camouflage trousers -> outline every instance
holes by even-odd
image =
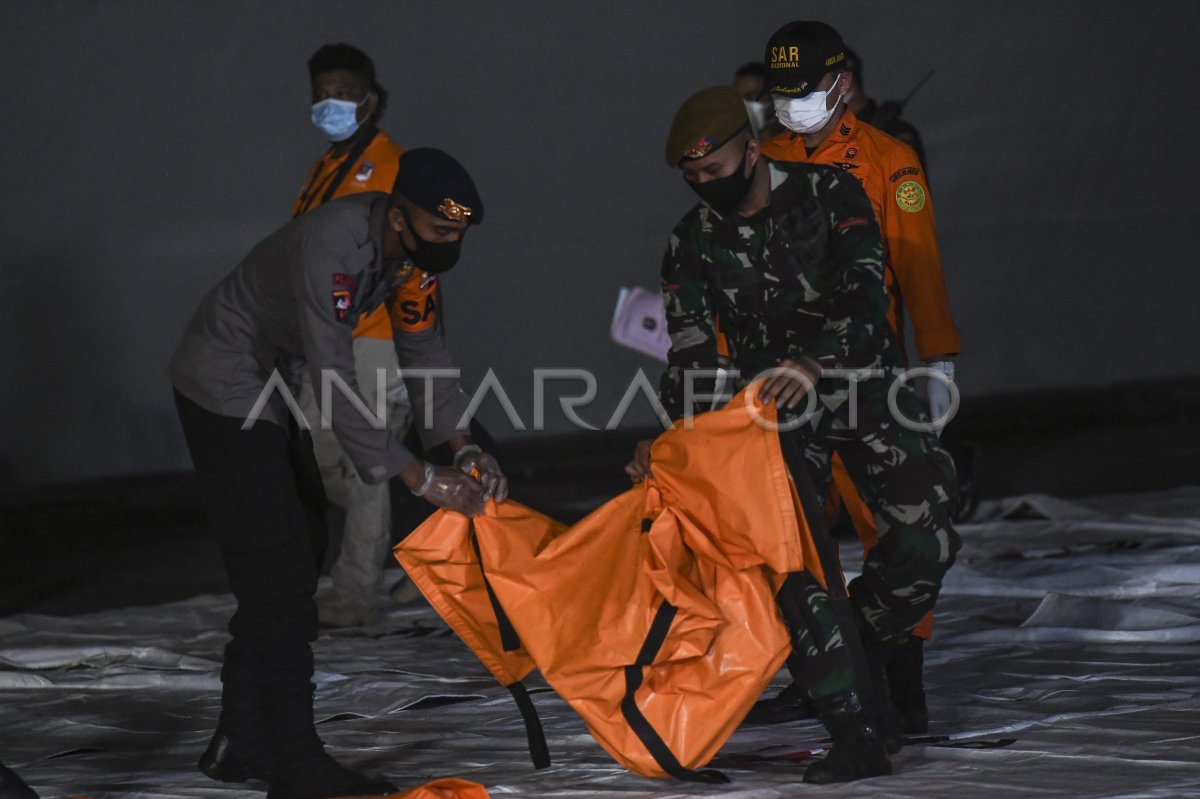
[[[953,462],[932,431],[912,430],[897,420],[898,415],[913,422],[928,423],[926,406],[910,385],[900,385],[889,403],[890,377],[858,382],[854,398],[847,382],[821,382],[811,412],[796,429],[782,433],[801,445],[817,496],[823,500],[828,494],[831,455],[837,451],[876,520],[881,538],[864,559],[862,574],[849,584],[850,596],[860,631],[870,649],[885,650],[904,641],[924,615],[934,608],[943,579],[962,543],[950,520],[958,497]],[[793,673],[817,699],[843,691],[852,685],[849,661],[828,592],[811,574],[801,573],[793,586],[805,608],[805,623],[794,630]],[[841,579],[835,572],[828,579]]]

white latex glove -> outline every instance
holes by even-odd
[[[421,486],[412,490],[412,494],[424,498],[435,506],[458,512],[468,517],[483,514],[485,498],[483,485],[474,478],[452,467],[436,467],[430,464],[425,464],[425,480]]]
[[[461,448],[454,456],[454,466],[467,474],[477,471],[484,490],[484,500],[494,498],[497,503],[504,502],[508,494],[507,480],[494,456],[484,452],[478,445],[471,444]]]
[[[957,410],[956,396],[952,394],[951,387],[945,382],[935,377],[929,377],[927,381],[927,398],[931,419],[939,435],[944,426],[949,420],[948,415],[952,409]],[[926,367],[945,375],[952,383],[955,377],[955,365],[953,361],[947,360],[926,362]]]

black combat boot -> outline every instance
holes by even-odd
[[[867,716],[884,743],[889,754],[896,754],[903,746],[903,736],[901,720],[892,701],[886,670],[894,646],[885,646],[878,641],[862,615],[858,612],[855,619],[859,632],[866,667],[870,683],[866,690],[863,703]]]
[[[793,680],[775,696],[757,701],[744,721],[746,725],[772,725],[816,717],[816,710],[813,706],[804,687],[804,679],[803,662],[792,654],[785,663]],[[780,594],[785,597],[781,608],[787,605],[790,610],[796,601],[790,591],[795,586],[789,586]],[[792,599],[793,604],[788,604],[787,599]]]
[[[911,635],[907,641],[891,653],[887,663],[887,682],[890,690],[892,702],[899,716],[901,730],[905,734],[922,734],[928,731],[928,713],[923,682],[923,639]]]
[[[269,783],[273,769],[273,763],[269,737],[259,692],[253,682],[248,668],[240,658],[236,642],[231,642],[226,646],[222,674],[222,709],[216,730],[206,750],[198,762],[198,769],[212,780],[231,783],[241,783],[253,779]]]
[[[311,691],[270,698],[265,705],[267,721],[270,730],[275,768],[266,799],[327,799],[331,797],[379,796],[397,792],[397,788],[388,781],[363,775],[346,768],[325,752],[323,744],[316,734],[313,717],[312,696]]]
[[[743,723],[753,725],[772,725],[816,717],[816,711],[802,686],[796,682],[791,682],[775,696],[757,701]]]
[[[0,764],[0,799],[38,799],[38,794],[23,781],[15,772]]]
[[[825,757],[809,766],[804,773],[803,782],[811,784],[825,784],[850,781],[892,774],[892,769],[884,741],[864,710],[856,693],[852,691],[817,702],[820,718],[832,736],[832,747]]]
[[[871,677],[874,690],[874,697],[866,709],[867,715],[871,720],[884,743],[888,754],[896,754],[904,745],[904,733],[902,721],[894,704],[885,672],[886,661],[874,659],[885,657],[881,654],[867,657],[872,671]]]
[[[200,771],[213,780],[230,783],[242,783],[254,779],[265,783],[270,781],[273,766],[269,751],[260,745],[250,746],[241,746],[235,741],[230,732],[231,726],[222,718],[207,748],[197,764]]]
[[[384,796],[398,791],[397,787],[388,781],[374,777],[369,777],[346,768],[322,750],[304,763],[294,763],[285,769],[277,769],[266,799],[327,799],[333,797]]]

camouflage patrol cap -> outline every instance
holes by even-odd
[[[453,221],[464,221],[470,224],[480,224],[483,216],[483,204],[473,181],[463,166],[449,154],[434,148],[418,148],[404,151],[399,160],[399,170],[393,186],[392,197],[402,196],[417,206],[431,213]]]
[[[795,96],[805,96],[814,90],[826,73],[845,68],[846,48],[841,36],[833,27],[818,21],[796,21],[787,24],[775,32],[768,41],[765,57],[769,73],[765,86],[766,92]]]
[[[717,150],[749,125],[749,118],[744,102],[732,86],[716,86],[699,91],[685,101],[675,115],[667,141],[665,154],[668,165],[674,167],[684,161],[702,158]]]

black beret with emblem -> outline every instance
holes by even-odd
[[[730,86],[718,86],[701,90],[687,99],[678,110],[674,118],[667,141],[665,154],[668,165],[675,167],[685,161],[702,158],[717,150],[749,125],[749,119],[745,104],[734,88]]]
[[[846,68],[847,51],[841,36],[833,27],[818,21],[796,21],[787,24],[775,32],[768,41],[764,59],[768,67],[768,76],[765,86],[767,92],[792,96],[804,96],[813,91],[824,76],[831,72],[840,72]]]
[[[483,204],[473,181],[463,166],[450,155],[436,148],[418,148],[404,151],[399,162],[399,171],[393,187],[392,196],[400,195],[415,205],[431,213],[453,221],[463,221],[473,224],[480,224],[483,216]]]

